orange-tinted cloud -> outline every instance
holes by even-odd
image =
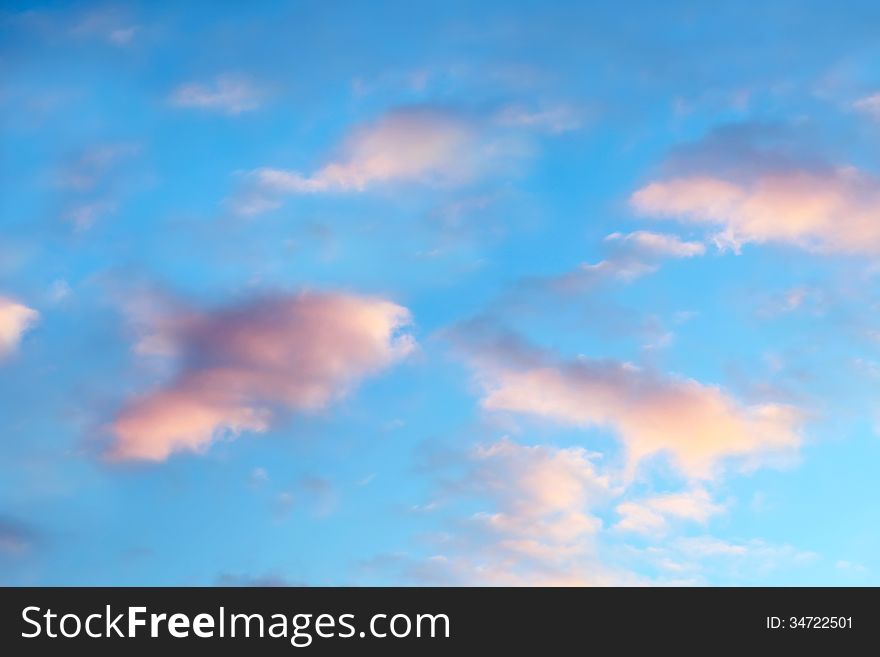
[[[737,130],[712,135],[670,161],[670,172],[631,194],[630,204],[638,214],[649,217],[717,227],[719,245],[736,248],[748,242],[789,244],[816,251],[858,254],[880,254],[880,178],[851,166],[832,166],[806,154],[790,154],[780,145],[767,146],[757,143],[759,130]]]
[[[305,293],[296,295],[269,297],[210,313],[189,313],[176,318],[156,317],[155,333],[138,343],[155,347],[152,351],[176,355],[180,361],[179,372],[167,385],[138,397],[125,406],[110,426],[114,441],[107,456],[114,459],[164,460],[175,451],[202,451],[219,436],[267,430],[275,408],[306,412],[321,409],[344,395],[363,378],[392,364],[414,349],[413,337],[398,332],[410,322],[408,310],[385,300],[344,294]]]
[[[34,325],[40,316],[38,312],[9,298],[0,296],[0,359],[15,352],[18,348],[24,333]]]
[[[289,193],[309,193],[335,191],[360,191],[371,185],[400,181],[453,181],[471,173],[476,164],[476,136],[472,124],[456,115],[443,111],[428,109],[408,109],[390,112],[374,123],[357,129],[346,139],[337,158],[309,175],[276,169],[259,169],[252,174],[260,185],[271,190]]]
[[[229,203],[238,214],[253,215],[278,207],[282,196],[290,195],[362,192],[372,188],[395,184],[459,185],[469,182],[493,169],[507,167],[522,154],[523,145],[515,139],[496,132],[492,124],[445,109],[428,107],[393,109],[373,122],[354,128],[335,150],[335,154],[324,164],[311,172],[265,167],[250,171],[245,178],[245,188]]]
[[[720,461],[734,456],[750,463],[766,456],[791,452],[801,445],[799,428],[800,413],[792,407],[776,403],[742,404],[717,386],[704,384],[692,379],[645,370],[629,363],[580,357],[572,361],[563,361],[536,349],[530,349],[509,336],[497,336],[481,343],[465,344],[464,353],[475,369],[482,391],[482,406],[488,410],[511,412],[540,417],[567,425],[610,428],[624,445],[631,471],[647,456],[667,455],[682,473],[691,478],[709,478]]]

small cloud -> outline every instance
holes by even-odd
[[[83,150],[64,164],[56,176],[56,185],[64,190],[64,194],[62,219],[72,223],[76,231],[83,231],[92,227],[100,218],[112,214],[118,209],[120,193],[127,186],[125,182],[129,168],[141,150],[140,144],[129,142],[115,142],[94,145]]]
[[[540,130],[555,134],[559,134],[579,130],[583,124],[582,113],[569,105],[560,104],[536,109],[530,109],[521,105],[508,105],[495,114],[494,120],[497,125],[512,128],[523,128]]]
[[[114,202],[106,200],[96,200],[98,201],[77,204],[72,207],[63,214],[63,219],[72,223],[76,231],[85,231],[92,227],[98,219],[109,215],[116,211],[117,207]]]
[[[846,560],[840,560],[835,563],[835,568],[850,573],[860,575],[864,575],[869,572],[868,568],[862,564]]]
[[[16,352],[25,333],[36,324],[39,318],[38,312],[10,298],[0,296],[0,360]]]
[[[615,527],[620,530],[655,536],[664,534],[668,530],[670,520],[683,520],[705,524],[710,517],[724,511],[724,506],[714,503],[706,489],[699,488],[688,491],[662,494],[641,500],[621,503],[616,510],[622,517]]]
[[[582,263],[572,270],[555,276],[529,279],[525,283],[525,287],[549,287],[556,292],[565,293],[577,293],[601,283],[615,280],[628,282],[649,274],[657,270],[664,259],[701,257],[705,252],[705,246],[702,242],[685,241],[676,236],[646,231],[637,231],[628,234],[616,233],[609,234],[604,240],[609,252],[606,258],[594,263]]]
[[[179,86],[172,93],[168,101],[175,107],[202,109],[224,113],[233,116],[258,109],[262,101],[262,95],[249,80],[242,77],[227,74],[218,76],[210,83],[189,83]]]
[[[856,100],[852,104],[853,109],[869,117],[874,120],[880,120],[880,93],[874,93]]]
[[[259,485],[269,481],[269,476],[267,472],[264,468],[260,467],[255,467],[251,472],[249,476],[250,482],[254,485]]]
[[[104,182],[110,174],[117,170],[121,163],[139,154],[141,149],[139,144],[131,142],[116,142],[95,145],[82,151],[62,168],[57,180],[59,186],[81,192],[90,191]]]
[[[639,254],[659,257],[682,258],[687,258],[704,255],[706,250],[705,246],[702,242],[685,241],[674,235],[657,233],[646,231],[636,231],[628,234],[614,233],[610,234],[605,238],[606,242],[618,245],[622,245]]]
[[[120,13],[115,11],[99,10],[87,14],[71,28],[70,33],[75,37],[100,39],[114,46],[123,47],[130,45],[141,30],[140,26],[129,21]]]
[[[58,304],[69,298],[72,293],[72,289],[67,281],[63,279],[57,279],[49,286],[48,295],[49,301],[54,304]]]
[[[118,46],[122,46],[127,45],[132,42],[136,34],[141,29],[137,26],[130,26],[128,27],[112,29],[108,35],[109,40],[114,44]]]

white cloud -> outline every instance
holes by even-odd
[[[261,104],[262,96],[258,89],[248,80],[239,76],[226,74],[218,76],[210,83],[187,83],[176,88],[172,93],[169,100],[172,105],[185,108],[192,108],[216,111],[230,115],[237,115],[258,109]]]
[[[583,118],[582,113],[571,106],[562,104],[558,104],[534,109],[530,109],[522,105],[510,105],[503,108],[495,115],[494,120],[499,126],[517,128],[528,128],[541,130],[554,134],[559,134],[579,130],[583,124]]]
[[[616,509],[622,519],[614,526],[620,530],[649,535],[662,535],[668,530],[670,520],[684,520],[704,524],[712,516],[722,512],[724,507],[714,502],[708,492],[700,487],[689,491],[662,494],[636,501],[629,501],[619,504]]]

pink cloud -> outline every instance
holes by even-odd
[[[362,379],[385,368],[407,355],[414,347],[412,336],[399,332],[411,321],[407,309],[384,300],[344,294],[306,293],[296,295],[271,297],[208,313],[187,313],[153,317],[154,333],[142,336],[138,350],[177,356],[179,369],[169,383],[130,401],[110,425],[114,441],[107,455],[113,459],[139,459],[159,461],[178,451],[202,451],[218,438],[248,431],[266,431],[277,408],[302,412],[317,411],[345,395]]]
[[[0,296],[0,358],[7,357],[17,350],[23,336],[39,319],[39,312],[9,298]]]
[[[280,196],[289,195],[362,192],[373,188],[396,184],[418,184],[447,186],[465,184],[492,169],[508,167],[524,154],[524,145],[514,137],[493,132],[492,126],[452,111],[427,107],[417,107],[392,110],[371,123],[358,126],[345,137],[329,161],[311,172],[265,167],[253,170],[246,175],[244,188],[229,204],[238,214],[253,215],[278,207]]]
[[[537,349],[530,349],[510,337],[501,337],[481,345],[465,345],[465,355],[475,369],[478,382],[482,389],[482,404],[485,409],[534,416],[572,426],[609,428],[617,435],[626,451],[630,471],[649,456],[665,454],[684,475],[693,478],[710,478],[719,462],[734,457],[752,463],[769,456],[790,453],[802,444],[798,429],[801,415],[794,407],[770,403],[748,405],[739,402],[718,387],[675,375],[664,375],[626,363],[580,357],[572,361],[561,361]]]
[[[819,252],[877,254],[880,248],[880,179],[853,167],[798,167],[794,164],[749,167],[747,162],[739,163],[734,161],[732,165],[678,175],[651,182],[631,195],[630,203],[636,212],[647,217],[714,226],[720,230],[717,239],[720,245],[736,248],[748,242],[789,244]]]
[[[460,178],[472,170],[476,163],[472,151],[476,145],[476,138],[472,126],[460,117],[446,112],[424,109],[410,109],[391,112],[374,123],[355,130],[346,140],[339,156],[310,175],[275,169],[260,169],[252,173],[257,181],[266,188],[289,193],[308,193],[334,191],[361,191],[370,185],[400,181],[449,181]]]

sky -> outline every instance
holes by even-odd
[[[0,579],[3,585],[715,585],[880,585],[880,67],[880,7],[874,2],[663,2],[267,2],[5,2],[0,13]]]

